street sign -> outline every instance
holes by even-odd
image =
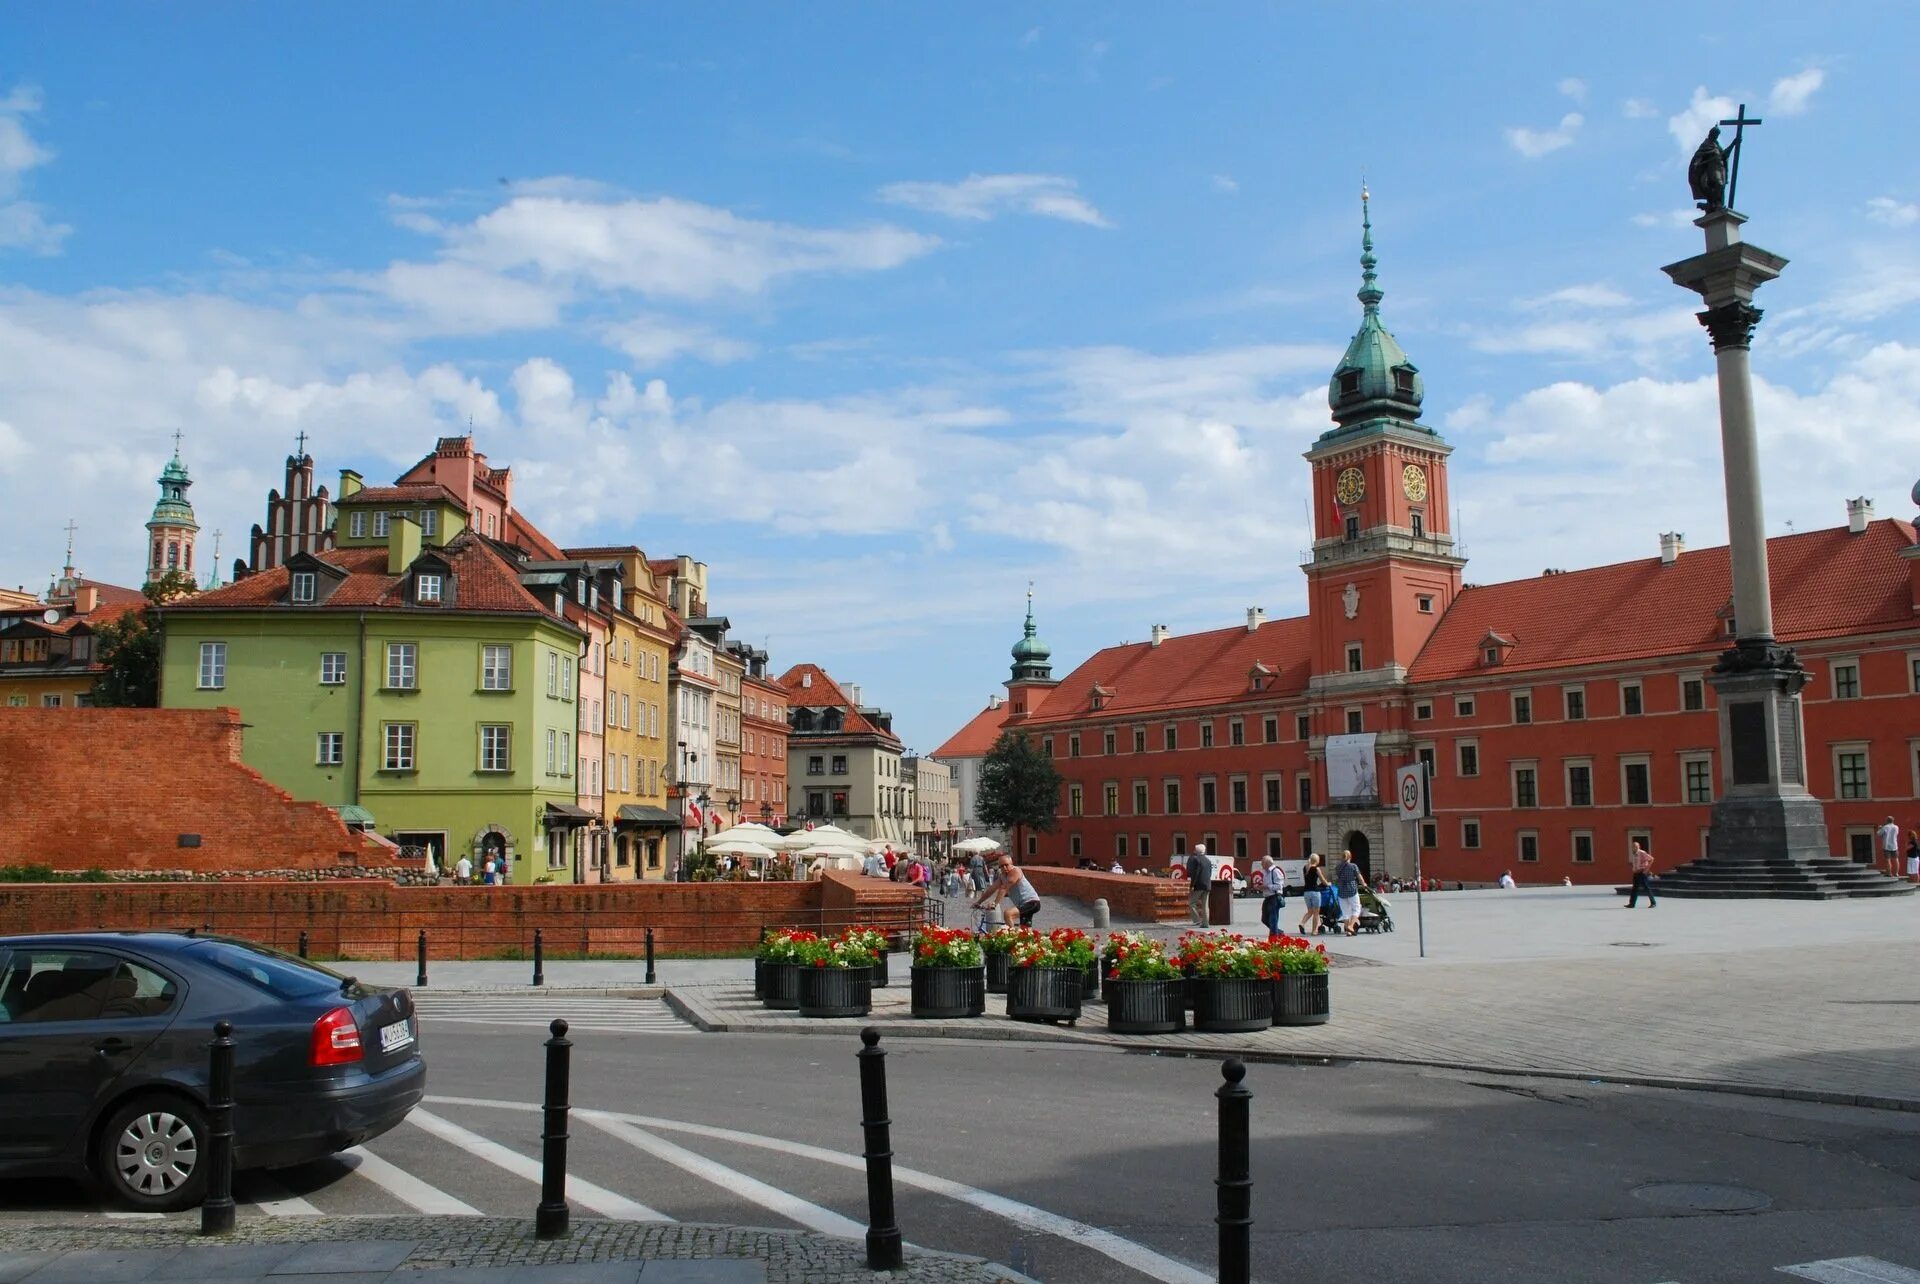
[[[1426,781],[1424,764],[1417,763],[1396,770],[1396,793],[1399,817],[1404,820],[1419,820],[1431,815]]]

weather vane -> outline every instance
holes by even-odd
[[[1709,213],[1724,209],[1732,209],[1737,192],[1737,181],[1745,127],[1764,123],[1761,119],[1747,117],[1745,103],[1739,105],[1735,118],[1721,120],[1711,128],[1693,155],[1688,168],[1690,190],[1698,208]],[[1719,143],[1721,126],[1732,126],[1735,132],[1733,142],[1724,148]]]

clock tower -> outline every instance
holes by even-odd
[[[1392,820],[1391,771],[1414,758],[1405,691],[1408,670],[1460,589],[1463,560],[1456,552],[1450,527],[1447,458],[1453,448],[1419,420],[1424,392],[1421,374],[1382,321],[1368,196],[1363,188],[1361,323],[1329,381],[1329,404],[1334,423],[1305,455],[1312,469],[1313,548],[1305,564],[1313,642],[1308,702],[1313,734],[1309,756],[1325,759],[1327,736],[1374,734],[1373,775],[1342,778],[1375,780],[1377,797],[1334,798],[1326,769],[1316,772],[1315,849],[1329,854],[1349,850],[1372,872],[1411,875],[1413,862],[1405,824]]]

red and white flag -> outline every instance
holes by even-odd
[[[692,826],[703,826],[704,822],[702,812],[698,804],[690,802],[687,805],[687,818]]]

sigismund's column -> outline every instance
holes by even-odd
[[[1745,216],[1717,204],[1694,222],[1705,232],[1706,252],[1663,268],[1675,283],[1700,295],[1707,306],[1697,315],[1710,336],[1716,359],[1730,547],[1736,644],[1720,657],[1710,678],[1718,695],[1723,786],[1712,813],[1707,860],[1794,862],[1830,856],[1822,804],[1808,792],[1800,692],[1809,678],[1792,649],[1779,645],[1773,633],[1767,552],[1749,356],[1753,332],[1763,313],[1752,304],[1756,288],[1779,275],[1787,259],[1741,241]]]

